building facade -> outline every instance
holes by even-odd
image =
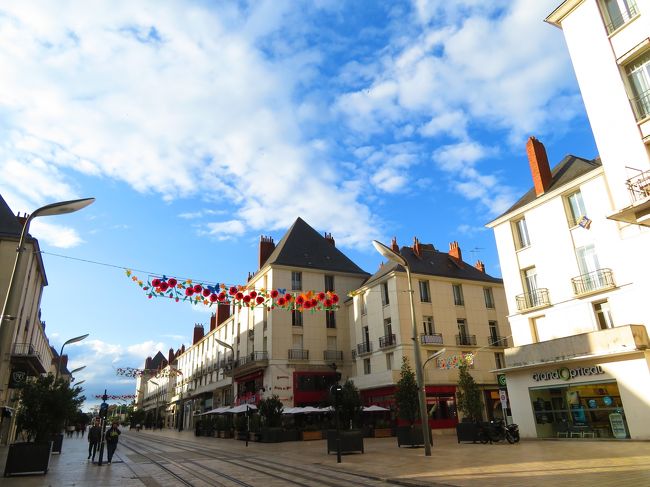
[[[613,0],[565,1],[545,20],[563,30],[600,156],[592,161],[568,155],[551,170],[543,144],[531,137],[526,146],[534,187],[513,206],[488,226],[494,229],[508,302],[514,347],[505,350],[507,386],[513,414],[523,437],[612,438],[650,439],[650,427],[645,419],[650,401],[650,380],[647,325],[650,315],[646,292],[650,287],[650,266],[644,256],[650,245],[650,160],[647,152],[650,141],[650,2]]]
[[[496,376],[492,371],[504,364],[503,349],[511,343],[504,289],[502,281],[485,273],[484,265],[480,261],[473,266],[463,261],[461,250],[457,242],[451,242],[449,253],[437,251],[432,244],[421,244],[416,238],[412,247],[399,247],[393,239],[392,250],[406,259],[411,269],[418,340],[421,348],[426,388],[426,401],[432,428],[451,428],[458,422],[456,393],[459,359],[471,354],[473,358],[470,372],[482,390],[486,420],[502,416]],[[395,263],[382,264],[379,271],[353,293],[353,299],[346,302],[349,318],[353,365],[352,379],[361,392],[365,404],[375,404],[395,409],[394,397],[403,357],[414,367],[414,356],[412,320],[407,277],[404,268]],[[426,360],[444,347],[445,352],[432,363]]]

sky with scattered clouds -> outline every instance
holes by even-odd
[[[146,356],[188,343],[194,323],[208,323],[209,311],[144,299],[119,268],[128,267],[150,273],[185,276],[216,282],[241,283],[257,266],[257,243],[261,234],[279,238],[299,215],[320,232],[332,232],[338,246],[365,270],[373,272],[381,260],[369,245],[372,239],[410,244],[414,236],[444,251],[457,239],[467,261],[483,260],[490,274],[500,276],[494,240],[484,224],[502,212],[532,186],[524,148],[527,137],[533,134],[545,143],[552,166],[568,153],[591,158],[596,151],[561,31],[543,22],[558,0],[462,0],[334,1],[263,0],[257,1],[113,2],[11,2],[0,7],[0,193],[15,212],[27,212],[53,201],[94,196],[96,204],[69,216],[34,220],[32,232],[40,241],[49,282],[43,297],[43,317],[53,346],[69,337],[90,332],[89,339],[69,347],[71,368],[87,364],[77,380],[85,379],[86,395],[133,393],[135,382],[115,376],[116,366],[142,366]]]

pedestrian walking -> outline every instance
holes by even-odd
[[[85,423],[81,425],[81,434],[82,438],[84,438],[87,425]]]
[[[92,456],[92,461],[94,462],[97,449],[101,440],[101,432],[100,419],[96,418],[91,426],[89,430],[88,440],[89,444],[88,455],[88,459],[90,460]]]
[[[119,436],[121,432],[118,427],[118,424],[115,420],[112,424],[110,429],[106,431],[106,439],[108,462],[106,463],[111,464],[113,455],[116,449],[118,442]]]
[[[68,425],[66,429],[66,435],[68,438],[72,438],[75,430],[75,426],[73,425]]]

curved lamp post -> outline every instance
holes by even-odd
[[[43,216],[50,216],[71,213],[82,209],[94,202],[94,198],[83,199],[59,202],[44,206],[37,209],[28,216],[23,224],[19,241],[16,251],[16,256],[10,278],[8,284],[6,293],[0,314],[0,361],[11,352],[11,347],[12,341],[11,336],[13,331],[5,324],[5,320],[9,321],[17,318],[20,308],[21,294],[20,290],[14,288],[16,276],[20,273],[24,273],[23,269],[25,260],[24,253],[24,245],[28,234],[30,222],[35,218]],[[8,378],[8,367],[6,372],[0,373],[0,389],[6,390]]]
[[[385,245],[373,239],[373,246],[381,255],[405,268],[407,275],[409,297],[410,303],[412,327],[412,336],[414,351],[414,365],[418,390],[418,397],[423,437],[425,452],[425,456],[431,456],[430,432],[426,407],[425,392],[425,386],[423,376],[423,367],[421,359],[420,346],[417,335],[417,328],[412,284],[411,279],[410,267],[406,259]]]
[[[84,380],[82,380],[75,384],[75,387],[77,387],[81,384],[85,382],[85,378]]]
[[[220,345],[230,350],[232,355],[233,360],[234,362],[234,347],[229,344],[225,342],[215,338],[215,341]],[[230,390],[231,398],[231,408],[234,404],[234,376],[235,375],[231,374],[231,392]]]
[[[65,342],[62,346],[60,351],[59,356],[58,364],[55,377],[55,381],[59,376],[62,363],[63,350],[66,345],[73,343],[78,342],[88,337],[89,333],[84,335],[78,336],[70,339]],[[79,371],[76,368],[75,371]],[[72,374],[71,372],[70,375]]]
[[[155,431],[155,430],[158,425],[158,413],[159,415],[158,409],[159,401],[160,387],[159,383],[153,380],[148,381],[156,386],[156,396],[155,394],[156,399],[156,403],[155,409],[156,407],[155,416],[155,421],[153,430]]]

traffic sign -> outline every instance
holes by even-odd
[[[506,409],[508,406],[507,404],[508,400],[507,395],[507,391],[504,389],[500,389],[499,392],[500,399],[502,407],[502,408]]]

